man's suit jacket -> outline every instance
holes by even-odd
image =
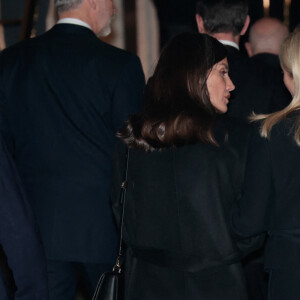
[[[251,130],[243,122],[223,119],[217,121],[215,133],[219,146],[205,145],[200,142],[193,145],[169,148],[161,151],[147,152],[136,149],[129,149],[128,181],[126,194],[124,238],[128,247],[126,255],[125,276],[126,295],[124,299],[163,300],[204,299],[240,300],[248,299],[243,271],[240,262],[242,255],[255,246],[254,239],[244,244],[236,244],[231,234],[230,223],[230,210],[233,202],[240,196],[246,163],[247,147],[251,137]],[[116,217],[120,216],[120,185],[124,178],[125,158],[126,146],[121,141],[117,148],[112,186],[112,200]]]
[[[114,147],[116,132],[129,115],[140,108],[144,82],[144,77],[139,60],[136,56],[102,42],[86,27],[68,24],[58,24],[42,36],[23,42],[3,51],[0,57],[0,99],[3,104],[3,129],[22,177],[37,219],[48,259],[87,262],[110,263],[114,260],[117,241],[117,235],[110,208],[109,197],[112,151]]]
[[[7,150],[0,137],[0,243],[6,255],[8,266],[12,271],[17,290],[14,296],[15,300],[44,300],[48,299],[48,295],[45,258],[40,239],[39,239],[33,215],[19,177],[12,159]],[[7,275],[2,268],[0,271],[0,299],[4,300],[8,299],[8,292],[3,280]],[[1,267],[3,265],[1,260]]]
[[[292,99],[291,94],[285,86],[283,80],[283,73],[278,56],[270,53],[262,53],[254,55],[250,59],[250,61],[257,65],[259,69],[263,69],[264,74],[272,79],[273,85],[275,89],[274,91],[274,95],[271,102],[271,111],[277,111],[282,109],[290,103]]]
[[[286,95],[282,96],[282,93],[278,91],[283,87],[278,87],[278,77],[267,66],[255,63],[235,48],[230,46],[226,46],[228,52],[229,74],[235,86],[235,90],[231,92],[232,96],[228,108],[228,115],[246,120],[252,112],[258,113],[270,113],[284,108],[287,104]]]

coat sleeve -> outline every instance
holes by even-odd
[[[250,142],[246,169],[244,186],[241,199],[234,204],[232,215],[232,227],[235,235],[240,238],[245,238],[261,234],[267,231],[268,218],[272,196],[274,189],[272,186],[272,168],[269,141],[265,138],[261,138],[258,128],[254,128],[253,134]]]
[[[114,133],[122,127],[124,122],[128,119],[128,116],[140,110],[142,105],[142,100],[145,83],[144,75],[139,58],[133,54],[132,56],[126,64],[121,69],[117,83],[115,87],[112,102],[112,116]]]
[[[2,141],[0,139],[0,218],[1,222],[0,231],[0,242],[7,257],[8,265],[12,271],[17,289],[15,296],[15,300],[48,300],[48,292],[46,274],[46,266],[42,246],[38,236],[32,212],[28,203],[20,180],[11,157],[8,152]]]

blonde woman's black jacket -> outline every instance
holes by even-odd
[[[296,120],[299,119],[299,110],[280,122],[273,127],[269,139],[261,137],[258,128],[254,133],[249,150],[248,168],[245,177],[245,185],[243,197],[234,207],[233,214],[233,224],[236,234],[241,237],[249,236],[263,232],[268,232],[269,236],[267,240],[265,254],[265,267],[268,271],[273,270],[289,273],[284,280],[289,280],[297,271],[298,275],[297,286],[299,286],[300,274],[300,200],[300,186],[299,182],[300,178],[300,148],[296,143],[293,137],[293,127]],[[276,288],[281,289],[283,282]],[[298,293],[293,299],[300,298]],[[284,299],[291,299],[286,296]]]
[[[220,118],[217,123],[215,133],[219,146],[205,145],[199,142],[197,144],[146,153],[142,150],[130,149],[129,154],[128,184],[125,211],[125,241],[128,248],[126,254],[125,273],[126,299],[135,300],[151,300],[155,299],[168,300],[188,300],[195,299],[224,300],[242,300],[247,299],[244,276],[240,262],[242,256],[256,246],[253,239],[239,245],[233,239],[230,228],[230,210],[235,200],[240,197],[251,131],[250,127],[236,121]],[[124,176],[126,146],[120,141],[116,152],[112,191],[112,204],[118,220],[120,215],[120,185]]]

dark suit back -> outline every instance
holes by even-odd
[[[264,64],[260,64],[246,57],[235,48],[230,46],[226,46],[228,52],[229,74],[236,88],[231,94],[232,94],[228,108],[228,115],[246,120],[252,112],[258,113],[270,113],[284,108],[289,102],[287,99],[287,95],[282,92],[282,84],[278,79],[278,73],[273,71],[273,70]]]
[[[216,132],[216,136],[220,146],[205,145],[200,142],[194,145],[151,152],[132,149],[129,153],[128,182],[125,216],[125,240],[128,246],[125,282],[126,282],[126,299],[160,299],[168,300],[199,299],[238,300],[247,299],[243,272],[240,264],[241,252],[231,235],[229,223],[230,209],[234,201],[240,195],[246,161],[247,147],[251,131],[242,123],[229,120],[218,120]],[[119,185],[124,175],[124,145],[119,145],[114,171],[112,195],[115,211],[118,216]]]
[[[274,85],[274,90],[271,103],[270,104],[271,112],[277,111],[282,109],[288,105],[292,101],[292,97],[288,90],[285,86],[283,80],[283,73],[278,56],[270,53],[261,53],[253,56],[250,60],[252,63],[256,64],[257,68],[262,71],[263,74],[272,79],[273,87]]]
[[[114,259],[117,240],[116,230],[112,219],[109,201],[109,188],[111,168],[111,158],[115,140],[115,133],[129,114],[140,109],[144,78],[139,60],[136,56],[101,42],[89,29],[81,26],[60,23],[44,35],[17,45],[3,52],[0,61],[1,100],[6,102],[3,115],[6,136],[9,141],[39,224],[48,259],[108,263]]]

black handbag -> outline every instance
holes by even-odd
[[[122,207],[121,214],[120,230],[120,234],[119,249],[116,262],[112,270],[113,271],[103,273],[99,280],[95,291],[92,300],[119,300],[123,299],[123,293],[121,260],[122,256],[123,230],[123,226],[125,206],[126,193],[127,183],[128,163],[129,159],[129,150],[127,150],[126,159],[125,179],[121,185],[121,195],[120,199]]]
[[[121,284],[120,282],[121,278],[119,271],[121,271],[121,269],[117,270],[114,270],[110,272],[107,272],[103,273],[99,280],[92,300],[118,300],[122,298],[122,293],[120,288]]]

